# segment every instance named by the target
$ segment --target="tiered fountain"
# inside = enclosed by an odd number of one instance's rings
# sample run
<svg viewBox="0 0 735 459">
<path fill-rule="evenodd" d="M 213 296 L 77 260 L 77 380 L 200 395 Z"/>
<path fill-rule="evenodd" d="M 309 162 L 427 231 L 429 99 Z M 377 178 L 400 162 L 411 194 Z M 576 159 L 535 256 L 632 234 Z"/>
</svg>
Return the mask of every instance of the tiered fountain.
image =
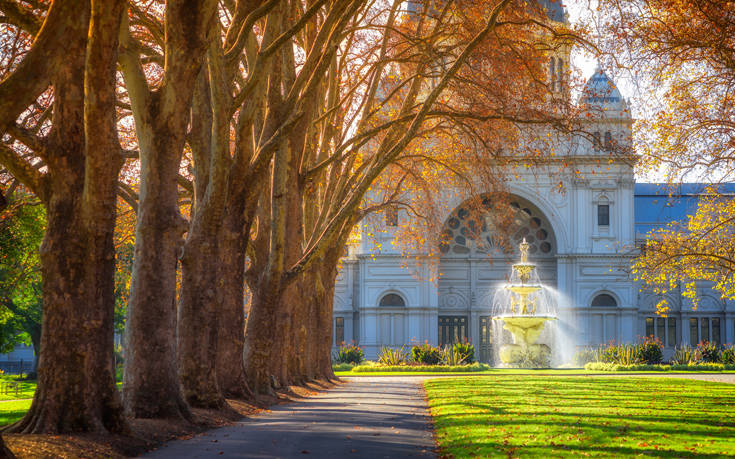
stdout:
<svg viewBox="0 0 735 459">
<path fill-rule="evenodd" d="M 553 325 L 557 318 L 555 302 L 545 287 L 541 284 L 534 264 L 528 262 L 529 245 L 525 240 L 520 244 L 521 262 L 513 265 L 510 282 L 497 290 L 493 300 L 494 335 L 498 358 L 506 367 L 549 367 L 552 359 Z M 512 341 L 502 338 L 506 329 L 512 337 Z"/>
</svg>

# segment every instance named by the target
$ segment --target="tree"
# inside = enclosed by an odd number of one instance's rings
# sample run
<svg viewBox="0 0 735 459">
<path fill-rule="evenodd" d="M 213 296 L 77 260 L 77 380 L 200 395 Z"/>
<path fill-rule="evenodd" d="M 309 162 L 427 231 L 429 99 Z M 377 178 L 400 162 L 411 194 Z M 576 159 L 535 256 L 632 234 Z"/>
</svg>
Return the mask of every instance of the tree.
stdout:
<svg viewBox="0 0 735 459">
<path fill-rule="evenodd" d="M 114 231 L 117 175 L 123 160 L 117 139 L 115 105 L 115 72 L 118 30 L 123 10 L 123 1 L 56 0 L 51 4 L 43 20 L 32 20 L 33 15 L 22 6 L 3 3 L 0 7 L 11 18 L 20 11 L 31 26 L 41 24 L 32 46 L 0 85 L 0 129 L 18 143 L 0 145 L 0 163 L 43 202 L 48 222 L 41 250 L 43 285 L 43 311 L 40 358 L 38 365 L 38 385 L 30 410 L 24 418 L 8 430 L 19 432 L 118 431 L 125 429 L 118 391 L 115 386 L 112 349 L 114 298 Z M 29 108 L 34 115 L 38 99 L 50 83 L 53 90 L 50 114 L 24 117 L 21 125 L 16 124 L 21 113 Z M 26 123 L 41 122 L 33 128 Z"/>
<path fill-rule="evenodd" d="M 296 61 L 288 55 L 269 77 L 283 82 L 268 88 L 289 88 L 289 83 L 303 79 L 316 82 L 298 91 L 297 104 L 289 105 L 293 91 L 268 95 L 267 103 L 279 108 L 267 111 L 282 126 L 297 107 L 301 118 L 275 151 L 269 187 L 260 196 L 270 201 L 258 210 L 257 233 L 248 253 L 252 263 L 247 280 L 254 295 L 245 338 L 246 371 L 251 388 L 258 393 L 314 377 L 330 377 L 331 303 L 338 262 L 353 226 L 364 217 L 391 204 L 407 178 L 419 170 L 417 164 L 442 163 L 419 140 L 439 143 L 434 152 L 442 151 L 441 137 L 430 137 L 430 131 L 476 140 L 483 148 L 477 154 L 488 166 L 503 155 L 492 155 L 510 146 L 508 142 L 496 142 L 523 124 L 541 124 L 564 118 L 550 109 L 544 62 L 549 47 L 539 46 L 555 29 L 537 17 L 540 11 L 507 1 L 477 3 L 462 9 L 445 2 L 439 10 L 426 6 L 404 23 L 398 22 L 400 1 L 380 10 L 359 6 L 339 23 L 347 44 L 318 52 L 321 60 L 311 69 L 308 65 L 287 67 Z M 371 203 L 376 182 L 391 167 L 398 171 L 386 199 Z M 374 31 L 380 40 L 366 41 L 363 30 Z M 303 78 L 304 68 L 314 73 Z M 488 168 L 499 174 L 502 168 Z"/>
<path fill-rule="evenodd" d="M 17 189 L 13 195 L 9 195 L 9 208 L 0 214 L 0 295 L 0 305 L 3 309 L 2 337 L 0 337 L 0 348 L 7 352 L 20 342 L 27 343 L 30 338 L 36 357 L 40 355 L 41 320 L 42 306 L 41 281 L 41 264 L 38 251 L 42 240 L 46 222 L 45 213 L 39 201 Z"/>
<path fill-rule="evenodd" d="M 735 83 L 735 49 L 730 41 L 735 31 L 735 7 L 731 2 L 655 0 L 639 0 L 628 2 L 604 0 L 602 14 L 608 38 L 603 49 L 616 54 L 621 64 L 630 70 L 647 92 L 645 102 L 641 100 L 636 147 L 640 155 L 639 168 L 643 173 L 664 171 L 666 180 L 673 184 L 689 177 L 705 177 L 710 184 L 731 180 L 735 171 L 735 126 L 732 122 L 735 104 L 732 88 Z M 684 283 L 684 295 L 696 300 L 696 281 L 712 281 L 725 298 L 732 298 L 731 254 L 735 248 L 730 235 L 735 228 L 735 214 L 729 197 L 718 197 L 716 185 L 703 196 L 695 214 L 683 222 L 675 222 L 647 237 L 645 248 L 633 266 L 635 275 L 660 294 Z M 668 308 L 663 300 L 659 305 L 659 312 L 665 314 Z"/>
<path fill-rule="evenodd" d="M 731 300 L 735 299 L 735 248 L 732 243 L 733 229 L 735 222 L 735 200 L 730 196 L 722 196 L 716 188 L 711 188 L 701 197 L 695 214 L 689 216 L 686 222 L 671 222 L 666 227 L 653 231 L 648 235 L 641 255 L 635 261 L 633 272 L 637 279 L 650 286 L 654 294 L 661 295 L 662 299 L 656 306 L 659 314 L 665 316 L 670 310 L 664 294 L 683 286 L 682 296 L 692 299 L 695 311 L 698 304 L 698 290 L 702 282 L 711 283 L 714 289 L 720 293 L 723 299 Z"/>
<path fill-rule="evenodd" d="M 181 390 L 176 364 L 176 275 L 178 256 L 188 224 L 179 211 L 177 183 L 195 84 L 213 29 L 218 2 L 214 0 L 190 1 L 167 1 L 163 13 L 164 22 L 158 36 L 165 58 L 159 72 L 146 74 L 140 55 L 148 50 L 130 34 L 129 26 L 123 27 L 120 60 L 134 118 L 140 154 L 140 196 L 138 204 L 134 263 L 126 323 L 125 346 L 126 352 L 123 393 L 126 410 L 135 417 L 191 417 Z M 136 5 L 130 5 L 134 14 Z M 147 81 L 150 75 L 155 81 Z"/>
</svg>

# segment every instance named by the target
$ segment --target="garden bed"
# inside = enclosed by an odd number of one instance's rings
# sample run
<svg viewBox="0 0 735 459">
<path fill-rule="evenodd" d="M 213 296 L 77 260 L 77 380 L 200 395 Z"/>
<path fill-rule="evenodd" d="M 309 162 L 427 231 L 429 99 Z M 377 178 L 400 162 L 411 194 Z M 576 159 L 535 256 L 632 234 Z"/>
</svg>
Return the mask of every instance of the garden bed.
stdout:
<svg viewBox="0 0 735 459">
<path fill-rule="evenodd" d="M 643 364 L 625 365 L 613 363 L 597 362 L 589 362 L 584 366 L 585 370 L 592 371 L 621 372 L 632 371 L 636 372 L 643 371 L 668 372 L 672 371 L 681 372 L 712 372 L 735 371 L 735 364 L 711 363 L 681 364 Z"/>
</svg>

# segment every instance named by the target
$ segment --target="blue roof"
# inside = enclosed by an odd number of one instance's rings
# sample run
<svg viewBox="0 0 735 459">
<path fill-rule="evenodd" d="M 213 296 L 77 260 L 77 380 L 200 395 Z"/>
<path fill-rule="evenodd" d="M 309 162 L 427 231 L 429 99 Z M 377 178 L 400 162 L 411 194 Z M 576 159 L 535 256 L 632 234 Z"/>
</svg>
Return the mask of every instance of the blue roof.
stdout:
<svg viewBox="0 0 735 459">
<path fill-rule="evenodd" d="M 673 221 L 685 222 L 688 216 L 696 213 L 699 199 L 709 185 L 701 183 L 685 183 L 674 185 L 658 183 L 637 183 L 634 190 L 635 231 L 638 236 L 642 236 L 654 229 L 658 229 Z M 730 195 L 735 195 L 735 182 L 715 185 L 719 193 Z"/>
</svg>

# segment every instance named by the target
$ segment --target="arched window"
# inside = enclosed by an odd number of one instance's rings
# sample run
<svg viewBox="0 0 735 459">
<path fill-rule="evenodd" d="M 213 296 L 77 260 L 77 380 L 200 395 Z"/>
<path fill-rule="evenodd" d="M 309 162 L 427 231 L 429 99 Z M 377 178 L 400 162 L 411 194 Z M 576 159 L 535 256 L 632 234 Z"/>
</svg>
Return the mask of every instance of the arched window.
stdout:
<svg viewBox="0 0 735 459">
<path fill-rule="evenodd" d="M 617 307 L 617 302 L 611 295 L 602 293 L 596 296 L 592 301 L 591 306 L 594 307 Z"/>
<path fill-rule="evenodd" d="M 593 133 L 593 138 L 594 138 L 593 142 L 593 146 L 595 150 L 599 150 L 601 147 L 601 134 L 598 130 Z"/>
<path fill-rule="evenodd" d="M 552 91 L 555 89 L 556 81 L 556 65 L 555 58 L 551 56 L 550 61 L 550 75 L 549 73 L 550 81 L 550 87 Z"/>
<path fill-rule="evenodd" d="M 604 145 L 606 150 L 611 150 L 612 148 L 612 136 L 610 131 L 606 131 L 604 135 Z"/>
<path fill-rule="evenodd" d="M 399 295 L 393 293 L 389 293 L 382 297 L 379 303 L 379 306 L 398 307 L 405 307 L 405 302 L 403 298 Z"/>
</svg>

